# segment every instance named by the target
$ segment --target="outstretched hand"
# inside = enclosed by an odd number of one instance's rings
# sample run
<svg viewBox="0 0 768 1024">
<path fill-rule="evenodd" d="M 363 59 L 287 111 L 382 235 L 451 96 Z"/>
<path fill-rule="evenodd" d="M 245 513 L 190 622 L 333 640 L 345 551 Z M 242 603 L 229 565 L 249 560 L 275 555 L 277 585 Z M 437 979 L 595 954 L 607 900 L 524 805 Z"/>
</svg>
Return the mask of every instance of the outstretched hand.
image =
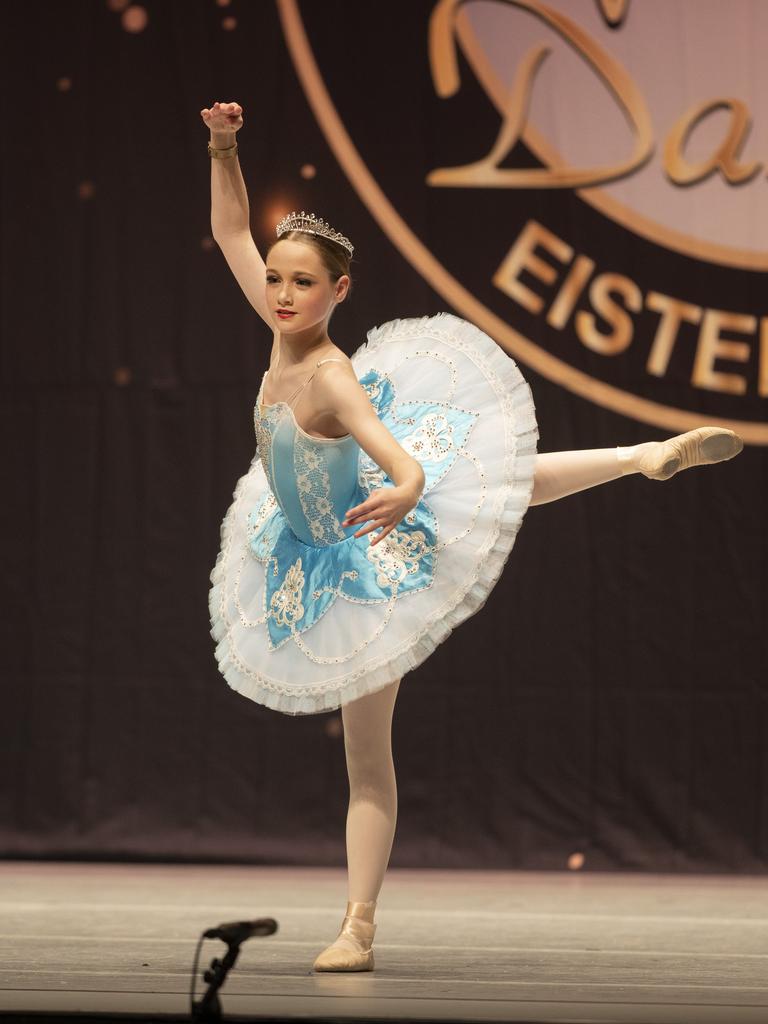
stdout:
<svg viewBox="0 0 768 1024">
<path fill-rule="evenodd" d="M 359 523 L 368 523 L 353 535 L 359 537 L 378 529 L 380 533 L 370 542 L 375 545 L 385 538 L 417 503 L 419 495 L 414 493 L 411 487 L 404 486 L 386 487 L 372 491 L 364 502 L 347 511 L 343 526 L 350 526 Z"/>
<path fill-rule="evenodd" d="M 215 102 L 211 108 L 203 108 L 200 112 L 202 119 L 211 132 L 222 133 L 235 133 L 243 126 L 242 108 L 237 102 L 223 103 Z"/>
</svg>

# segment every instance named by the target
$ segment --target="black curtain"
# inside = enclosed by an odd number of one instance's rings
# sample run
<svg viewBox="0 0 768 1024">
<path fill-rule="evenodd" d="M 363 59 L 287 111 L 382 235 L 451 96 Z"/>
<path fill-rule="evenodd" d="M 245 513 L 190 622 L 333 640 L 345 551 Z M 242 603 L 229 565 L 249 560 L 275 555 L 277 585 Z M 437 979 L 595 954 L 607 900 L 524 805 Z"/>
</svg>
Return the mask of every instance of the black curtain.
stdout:
<svg viewBox="0 0 768 1024">
<path fill-rule="evenodd" d="M 2 248 L 2 547 L 5 613 L 2 617 L 1 854 L 12 857 L 198 859 L 342 865 L 346 783 L 339 713 L 293 718 L 267 710 L 232 692 L 216 669 L 207 615 L 208 575 L 217 555 L 220 521 L 254 450 L 252 407 L 272 339 L 239 290 L 210 235 L 207 139 L 199 108 L 236 98 L 246 110 L 239 146 L 258 246 L 268 244 L 276 213 L 311 209 L 353 238 L 358 255 L 354 296 L 334 314 L 332 338 L 351 354 L 374 324 L 448 308 L 388 240 L 337 164 L 303 94 L 272 2 L 217 4 L 209 0 L 148 1 L 146 28 L 127 32 L 122 12 L 99 0 L 50 1 L 4 9 Z M 581 852 L 586 869 L 761 871 L 768 860 L 766 668 L 766 451 L 755 445 L 725 466 L 689 472 L 664 485 L 635 477 L 529 511 L 505 573 L 487 603 L 401 685 L 393 734 L 401 804 L 393 866 L 560 869 Z M 415 102 L 403 143 L 366 135 L 370 102 L 401 104 L 427 88 L 425 68 L 392 52 L 406 23 L 423 49 L 431 2 L 397 1 L 369 30 L 381 57 L 371 69 L 372 93 L 345 93 L 359 143 L 396 162 L 412 158 L 407 132 L 419 137 L 423 105 Z M 598 408 L 521 366 L 535 393 L 543 450 L 632 444 L 663 432 Z M 301 6 L 333 78 L 344 88 L 342 53 L 353 63 L 365 4 L 327 2 Z M 472 279 L 471 240 L 441 219 L 426 226 L 453 251 L 468 287 L 490 287 Z M 558 222 L 577 217 L 578 199 L 550 192 L 526 199 Z M 619 246 L 618 231 L 595 218 L 584 228 Z M 397 198 L 417 222 L 418 195 Z M 640 259 L 664 259 L 649 246 Z"/>
</svg>

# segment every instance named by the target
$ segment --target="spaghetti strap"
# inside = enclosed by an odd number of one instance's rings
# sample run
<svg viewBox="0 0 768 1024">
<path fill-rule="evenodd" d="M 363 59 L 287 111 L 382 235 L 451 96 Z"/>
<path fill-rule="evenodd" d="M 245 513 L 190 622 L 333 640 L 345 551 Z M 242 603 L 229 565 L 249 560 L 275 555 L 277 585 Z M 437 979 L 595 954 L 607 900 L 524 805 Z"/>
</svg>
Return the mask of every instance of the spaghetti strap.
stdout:
<svg viewBox="0 0 768 1024">
<path fill-rule="evenodd" d="M 306 381 L 299 386 L 293 393 L 286 403 L 290 406 L 293 401 L 300 393 L 311 381 L 314 378 L 316 371 L 313 372 Z M 344 362 L 344 360 L 336 357 L 328 357 L 317 362 L 316 367 L 320 366 L 324 363 L 329 361 Z"/>
<path fill-rule="evenodd" d="M 314 372 L 300 385 L 298 387 L 285 402 L 289 407 L 300 393 L 313 378 L 316 371 L 312 371 Z M 335 357 L 328 357 L 325 359 L 321 360 L 316 363 L 317 368 L 323 364 L 323 363 L 331 361 L 340 362 L 344 362 L 345 360 Z M 264 376 L 266 377 L 270 371 L 268 369 Z"/>
<path fill-rule="evenodd" d="M 292 394 L 287 401 L 286 404 L 291 405 L 295 399 L 312 379 L 315 375 L 314 371 L 307 380 L 302 383 Z"/>
</svg>

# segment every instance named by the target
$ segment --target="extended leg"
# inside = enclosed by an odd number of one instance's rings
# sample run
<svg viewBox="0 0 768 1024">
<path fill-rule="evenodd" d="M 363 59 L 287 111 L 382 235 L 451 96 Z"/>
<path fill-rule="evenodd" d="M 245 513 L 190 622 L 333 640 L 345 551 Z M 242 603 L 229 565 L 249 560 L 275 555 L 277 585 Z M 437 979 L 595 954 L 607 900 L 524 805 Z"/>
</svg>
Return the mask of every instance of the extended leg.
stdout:
<svg viewBox="0 0 768 1024">
<path fill-rule="evenodd" d="M 696 429 L 662 442 L 646 442 L 635 446 L 547 453 L 537 455 L 531 505 L 543 504 L 632 473 L 642 473 L 650 479 L 666 480 L 682 469 L 719 462 L 733 457 L 743 449 L 743 443 L 737 435 L 725 428 L 705 427 Z"/>
<path fill-rule="evenodd" d="M 348 874 L 348 904 L 340 935 L 315 961 L 315 970 L 334 971 L 368 970 L 373 968 L 372 940 L 375 931 L 374 916 L 378 896 L 390 856 L 397 816 L 397 791 L 391 744 L 391 727 L 394 705 L 399 686 L 399 680 L 378 691 L 345 705 L 342 712 L 350 796 L 346 827 Z"/>
<path fill-rule="evenodd" d="M 608 448 L 546 453 L 538 454 L 536 458 L 533 493 L 530 505 L 540 505 L 606 482 L 616 479 L 623 475 L 622 465 L 619 459 L 616 448 Z"/>
</svg>

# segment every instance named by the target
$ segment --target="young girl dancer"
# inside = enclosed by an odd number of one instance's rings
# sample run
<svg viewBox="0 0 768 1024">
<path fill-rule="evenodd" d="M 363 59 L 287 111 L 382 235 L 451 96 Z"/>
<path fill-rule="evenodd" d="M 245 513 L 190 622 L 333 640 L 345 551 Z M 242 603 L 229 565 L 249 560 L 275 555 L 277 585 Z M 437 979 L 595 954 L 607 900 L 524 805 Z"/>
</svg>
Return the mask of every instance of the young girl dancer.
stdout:
<svg viewBox="0 0 768 1024">
<path fill-rule="evenodd" d="M 392 713 L 401 675 L 420 664 L 454 627 L 481 607 L 499 576 L 528 505 L 542 504 L 634 472 L 663 481 L 683 469 L 733 458 L 743 446 L 732 431 L 707 426 L 664 441 L 617 448 L 536 454 L 537 430 L 531 393 L 513 360 L 478 328 L 450 314 L 394 321 L 374 329 L 350 360 L 332 341 L 327 330 L 334 308 L 349 295 L 351 242 L 312 214 L 291 214 L 277 225 L 277 240 L 261 258 L 250 233 L 248 199 L 237 157 L 236 131 L 242 126 L 242 108 L 235 102 L 201 110 L 210 138 L 213 235 L 247 298 L 273 332 L 272 354 L 253 410 L 258 449 L 223 521 L 221 549 L 211 576 L 210 614 L 219 668 L 235 691 L 287 714 L 309 714 L 341 707 L 350 795 L 346 829 L 349 900 L 339 936 L 314 962 L 315 971 L 373 970 L 374 913 L 396 829 L 397 795 L 391 748 Z"/>
</svg>

